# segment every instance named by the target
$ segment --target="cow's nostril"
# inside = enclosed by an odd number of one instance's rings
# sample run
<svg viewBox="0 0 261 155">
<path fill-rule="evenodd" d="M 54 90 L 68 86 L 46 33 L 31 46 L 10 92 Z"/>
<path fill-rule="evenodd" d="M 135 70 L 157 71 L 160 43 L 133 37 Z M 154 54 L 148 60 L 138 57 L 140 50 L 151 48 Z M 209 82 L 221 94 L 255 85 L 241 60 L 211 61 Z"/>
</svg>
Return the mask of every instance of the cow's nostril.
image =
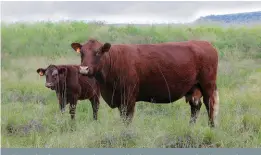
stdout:
<svg viewBox="0 0 261 155">
<path fill-rule="evenodd" d="M 88 74 L 89 70 L 89 67 L 87 66 L 80 66 L 80 68 L 79 72 L 82 74 Z"/>
<path fill-rule="evenodd" d="M 80 69 L 83 70 L 88 70 L 89 69 L 88 66 L 80 66 Z"/>
</svg>

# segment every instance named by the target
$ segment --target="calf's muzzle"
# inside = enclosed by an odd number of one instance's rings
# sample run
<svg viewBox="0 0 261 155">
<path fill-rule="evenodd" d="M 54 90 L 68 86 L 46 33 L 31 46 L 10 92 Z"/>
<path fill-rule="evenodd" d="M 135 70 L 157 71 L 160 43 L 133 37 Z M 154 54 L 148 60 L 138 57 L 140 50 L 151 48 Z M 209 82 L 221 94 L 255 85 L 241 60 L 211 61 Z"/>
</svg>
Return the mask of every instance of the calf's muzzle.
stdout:
<svg viewBox="0 0 261 155">
<path fill-rule="evenodd" d="M 45 83 L 45 85 L 48 89 L 49 88 L 53 87 L 53 84 L 51 83 Z"/>
</svg>

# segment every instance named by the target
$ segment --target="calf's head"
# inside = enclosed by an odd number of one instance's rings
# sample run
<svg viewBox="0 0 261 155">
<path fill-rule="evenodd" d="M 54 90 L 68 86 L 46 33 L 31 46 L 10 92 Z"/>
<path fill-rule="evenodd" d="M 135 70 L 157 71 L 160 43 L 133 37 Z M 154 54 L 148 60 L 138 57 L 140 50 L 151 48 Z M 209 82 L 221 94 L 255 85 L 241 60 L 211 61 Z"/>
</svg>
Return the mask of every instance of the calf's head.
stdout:
<svg viewBox="0 0 261 155">
<path fill-rule="evenodd" d="M 53 90 L 58 88 L 58 84 L 64 82 L 65 82 L 66 78 L 66 75 L 67 69 L 63 67 L 59 67 L 58 69 L 58 67 L 54 65 L 51 65 L 46 68 L 47 69 L 39 68 L 38 67 L 37 72 L 40 76 L 44 76 L 46 77 L 46 81 L 45 85 L 46 87 L 51 89 Z"/>
<path fill-rule="evenodd" d="M 79 43 L 72 43 L 71 46 L 76 52 L 80 54 L 81 58 L 81 65 L 79 70 L 80 74 L 91 76 L 92 76 L 98 72 L 100 72 L 103 66 L 102 61 L 103 56 L 104 58 L 104 53 L 108 52 L 110 49 L 112 44 L 108 43 L 103 44 L 94 39 L 90 39 L 87 43 L 83 44 L 83 45 Z"/>
</svg>

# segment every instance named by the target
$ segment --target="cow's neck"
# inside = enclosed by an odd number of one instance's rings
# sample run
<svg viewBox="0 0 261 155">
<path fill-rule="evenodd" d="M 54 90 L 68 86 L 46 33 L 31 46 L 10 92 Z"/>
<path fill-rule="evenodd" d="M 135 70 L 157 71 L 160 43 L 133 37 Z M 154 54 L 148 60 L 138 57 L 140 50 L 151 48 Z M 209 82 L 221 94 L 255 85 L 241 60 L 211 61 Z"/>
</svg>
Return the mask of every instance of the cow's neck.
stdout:
<svg viewBox="0 0 261 155">
<path fill-rule="evenodd" d="M 113 92 L 115 85 L 115 81 L 117 81 L 117 74 L 115 74 L 117 66 L 113 66 L 115 65 L 115 60 L 111 59 L 111 57 L 113 52 L 111 51 L 108 52 L 101 61 L 101 67 L 100 71 L 95 74 L 95 78 L 99 83 L 101 89 L 101 93 L 103 97 L 106 102 L 110 107 L 114 107 L 116 106 L 112 98 L 114 97 Z M 116 52 L 115 50 L 114 52 Z"/>
<path fill-rule="evenodd" d="M 67 85 L 66 87 L 66 82 L 59 82 L 61 83 L 57 84 L 56 89 L 57 94 L 59 94 L 61 96 L 67 95 L 64 93 L 66 93 L 66 89 Z"/>
<path fill-rule="evenodd" d="M 118 106 L 116 102 L 114 100 L 115 96 L 114 93 L 116 93 L 112 90 L 114 90 L 114 82 L 113 77 L 110 77 L 111 74 L 105 74 L 105 72 L 103 71 L 101 72 L 100 72 L 95 75 L 95 79 L 98 81 L 100 88 L 101 94 L 106 103 L 112 108 L 114 108 Z"/>
<path fill-rule="evenodd" d="M 103 57 L 100 62 L 100 66 L 98 68 L 99 71 L 94 75 L 96 80 L 101 84 L 103 85 L 107 83 L 107 80 L 111 73 L 110 74 L 111 70 L 112 66 L 111 66 L 112 64 L 110 63 L 112 63 L 110 59 L 110 53 L 106 53 Z"/>
<path fill-rule="evenodd" d="M 101 84 L 105 84 L 105 75 L 101 72 L 97 72 L 94 76 L 95 79 Z"/>
</svg>

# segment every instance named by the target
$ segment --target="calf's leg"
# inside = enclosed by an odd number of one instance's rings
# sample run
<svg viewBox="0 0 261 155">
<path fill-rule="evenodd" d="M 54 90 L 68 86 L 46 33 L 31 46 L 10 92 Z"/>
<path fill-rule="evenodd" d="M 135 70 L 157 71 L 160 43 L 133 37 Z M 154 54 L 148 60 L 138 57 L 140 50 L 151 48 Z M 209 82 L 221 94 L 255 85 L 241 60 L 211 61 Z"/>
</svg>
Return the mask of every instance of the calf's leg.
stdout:
<svg viewBox="0 0 261 155">
<path fill-rule="evenodd" d="M 67 99 L 65 102 L 65 99 L 61 93 L 60 95 L 57 91 L 56 94 L 56 95 L 59 102 L 59 108 L 61 112 L 62 115 L 65 111 L 65 107 L 68 102 L 67 103 Z"/>
<path fill-rule="evenodd" d="M 76 108 L 77 103 L 77 99 L 74 97 L 73 96 L 70 100 L 70 103 L 69 112 L 71 116 L 71 120 L 75 120 Z"/>
</svg>

